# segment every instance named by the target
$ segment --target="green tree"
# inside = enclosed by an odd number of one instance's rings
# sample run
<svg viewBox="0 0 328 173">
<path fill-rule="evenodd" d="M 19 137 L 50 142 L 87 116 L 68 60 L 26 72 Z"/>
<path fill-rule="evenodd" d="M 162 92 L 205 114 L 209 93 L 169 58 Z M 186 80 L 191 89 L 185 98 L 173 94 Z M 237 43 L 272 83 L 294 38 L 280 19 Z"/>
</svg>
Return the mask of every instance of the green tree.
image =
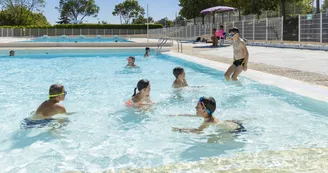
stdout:
<svg viewBox="0 0 328 173">
<path fill-rule="evenodd" d="M 142 17 L 144 16 L 140 16 L 137 18 L 132 20 L 132 24 L 146 24 L 147 22 L 147 18 Z M 154 23 L 154 19 L 152 17 L 148 17 L 148 23 Z"/>
<path fill-rule="evenodd" d="M 194 19 L 197 17 L 202 17 L 203 19 L 203 25 L 204 23 L 204 15 L 200 14 L 201 11 L 207 8 L 213 7 L 215 6 L 224 5 L 224 0 L 179 0 L 180 3 L 179 6 L 182 7 L 179 13 L 179 14 L 187 19 Z M 214 17 L 214 12 L 213 15 Z M 195 23 L 195 20 L 194 21 Z"/>
<path fill-rule="evenodd" d="M 64 13 L 64 11 L 61 11 L 61 14 L 59 18 L 59 19 L 60 20 L 55 23 L 62 24 L 69 24 L 70 23 L 70 19 L 68 18 L 67 14 Z"/>
<path fill-rule="evenodd" d="M 33 13 L 26 9 L 27 8 L 22 8 L 22 13 L 21 11 L 22 19 L 24 20 L 21 20 L 14 15 L 9 9 L 0 11 L 0 25 L 17 26 L 25 26 L 29 25 L 42 26 L 50 26 L 45 16 L 41 13 Z M 15 8 L 21 8 L 19 7 L 12 7 Z"/>
<path fill-rule="evenodd" d="M 178 15 L 174 21 L 173 21 L 175 25 L 186 26 L 187 23 L 186 22 L 185 18 L 180 15 L 179 16 Z"/>
<path fill-rule="evenodd" d="M 278 5 L 281 0 L 250 0 L 246 2 L 239 3 L 240 7 L 237 9 L 241 10 L 243 15 L 255 14 L 256 15 L 259 17 L 262 13 L 264 11 L 270 11 L 277 10 L 278 6 Z"/>
<path fill-rule="evenodd" d="M 125 0 L 124 2 L 116 5 L 113 12 L 111 13 L 115 16 L 118 16 L 119 14 L 121 21 L 121 25 L 122 23 L 122 17 L 124 21 L 126 23 L 124 24 L 129 24 L 131 20 L 131 19 L 135 19 L 140 17 L 141 16 L 143 17 L 145 13 L 144 10 L 139 4 L 137 0 Z"/>
<path fill-rule="evenodd" d="M 249 7 L 249 5 L 251 2 L 251 1 L 235 0 L 224 0 L 224 5 L 236 8 L 238 9 L 238 12 L 239 20 L 241 20 L 241 12 L 245 10 L 246 8 L 244 7 Z"/>
<path fill-rule="evenodd" d="M 9 10 L 6 12 L 10 13 L 11 18 L 15 18 L 15 25 L 19 26 L 24 25 L 25 22 L 26 24 L 26 18 L 27 18 L 31 17 L 29 16 L 35 13 L 32 12 L 40 12 L 43 7 L 44 9 L 45 3 L 45 1 L 43 0 L 0 0 L 0 7 L 1 5 L 4 10 Z"/>
<path fill-rule="evenodd" d="M 173 26 L 174 25 L 173 21 L 170 20 L 166 17 L 154 23 L 157 24 L 161 24 L 165 27 L 169 26 Z"/>
<path fill-rule="evenodd" d="M 67 19 L 70 21 L 76 21 L 74 22 L 80 21 L 82 22 L 85 17 L 89 17 L 89 16 L 93 17 L 97 17 L 98 16 L 99 8 L 95 3 L 95 0 L 60 0 L 59 3 L 59 7 L 56 7 L 56 8 L 60 13 L 60 19 Z"/>
<path fill-rule="evenodd" d="M 328 7 L 328 0 L 324 0 L 322 7 L 322 10 L 321 11 L 325 13 L 328 12 L 326 10 Z"/>
</svg>

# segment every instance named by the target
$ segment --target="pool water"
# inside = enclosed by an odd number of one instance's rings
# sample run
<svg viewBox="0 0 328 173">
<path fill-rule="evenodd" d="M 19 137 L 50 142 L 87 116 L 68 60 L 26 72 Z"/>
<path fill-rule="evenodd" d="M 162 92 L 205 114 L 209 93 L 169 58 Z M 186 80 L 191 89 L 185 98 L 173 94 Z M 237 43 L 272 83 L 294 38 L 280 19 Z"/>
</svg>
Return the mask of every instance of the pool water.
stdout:
<svg viewBox="0 0 328 173">
<path fill-rule="evenodd" d="M 107 38 L 109 37 L 105 37 L 100 36 L 92 37 L 84 37 L 86 36 L 70 37 L 66 36 L 54 37 L 43 36 L 41 37 L 26 41 L 23 42 L 78 42 L 76 43 L 83 42 L 131 42 L 126 39 L 121 37 L 115 36 Z"/>
<path fill-rule="evenodd" d="M 150 59 L 143 58 L 143 50 L 130 51 L 126 53 L 91 51 L 78 50 L 79 53 L 67 52 L 45 54 L 43 50 L 37 53 L 18 54 L 14 58 L 0 53 L 0 62 L 2 66 L 0 70 L 0 113 L 2 117 L 0 121 L 0 172 L 61 172 L 70 170 L 97 171 L 110 168 L 114 169 L 125 168 L 145 168 L 181 162 L 197 161 L 211 157 L 229 157 L 241 152 L 257 152 L 269 150 L 282 150 L 294 148 L 305 148 L 328 147 L 328 104 L 293 94 L 272 86 L 263 85 L 246 78 L 240 78 L 240 82 L 228 83 L 223 80 L 223 72 L 165 55 L 154 56 Z M 49 86 L 55 83 L 63 84 L 68 92 L 66 100 L 62 102 L 68 112 L 77 112 L 69 117 L 70 122 L 62 128 L 20 129 L 20 123 L 47 98 Z M 180 117 L 169 117 L 170 114 L 184 113 L 195 114 L 195 107 L 200 96 L 211 96 L 215 98 L 217 103 L 217 109 L 214 114 L 221 120 L 229 120 L 234 119 L 241 120 L 248 131 L 237 135 L 224 132 L 214 127 L 207 129 L 203 134 L 191 134 L 172 132 L 170 127 L 182 127 L 197 128 L 202 122 L 202 118 Z M 124 102 L 131 97 L 138 81 L 144 78 L 150 80 L 151 86 L 151 99 L 157 104 L 147 111 L 124 107 Z M 187 83 L 191 86 L 201 86 L 187 88 L 180 90 L 172 89 L 173 78 L 172 69 L 177 66 L 185 67 Z M 123 68 L 127 63 L 126 58 L 131 55 L 136 57 L 136 64 L 140 66 L 140 70 L 130 70 Z"/>
</svg>

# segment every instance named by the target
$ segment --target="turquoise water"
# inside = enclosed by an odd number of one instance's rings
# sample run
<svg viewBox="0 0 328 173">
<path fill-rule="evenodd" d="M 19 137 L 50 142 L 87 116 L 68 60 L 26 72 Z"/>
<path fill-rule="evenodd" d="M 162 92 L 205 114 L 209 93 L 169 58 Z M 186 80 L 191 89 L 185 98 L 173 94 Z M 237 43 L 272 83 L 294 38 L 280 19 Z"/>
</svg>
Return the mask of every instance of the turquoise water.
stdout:
<svg viewBox="0 0 328 173">
<path fill-rule="evenodd" d="M 95 37 L 84 37 L 86 36 L 70 37 L 66 36 L 54 37 L 42 36 L 44 37 L 41 37 L 27 41 L 23 41 L 26 42 L 79 42 L 116 42 L 114 41 L 121 42 L 131 42 L 121 37 L 116 36 L 108 38 L 108 37 L 97 36 Z"/>
<path fill-rule="evenodd" d="M 0 101 L 2 118 L 0 120 L 0 172 L 59 172 L 71 170 L 94 171 L 110 168 L 114 169 L 132 167 L 151 167 L 180 162 L 196 161 L 211 157 L 225 157 L 233 155 L 239 152 L 258 152 L 266 150 L 279 150 L 295 148 L 301 148 L 328 147 L 328 104 L 293 94 L 272 86 L 263 85 L 246 78 L 241 78 L 239 83 L 228 83 L 223 80 L 223 72 L 165 55 L 155 56 L 151 59 L 143 59 L 144 50 L 36 50 L 32 51 L 16 51 L 16 57 L 7 56 L 8 51 L 0 51 Z M 63 128 L 48 128 L 24 130 L 20 128 L 20 122 L 39 106 L 47 98 L 48 88 L 53 83 L 62 83 L 68 92 L 66 99 L 62 104 L 66 106 L 67 112 L 78 112 L 69 116 L 70 122 Z M 228 134 L 215 128 L 208 129 L 201 135 L 172 132 L 170 127 L 198 127 L 203 120 L 199 118 L 181 117 L 168 117 L 169 114 L 184 113 L 194 113 L 199 96 L 213 96 L 217 102 L 217 110 L 214 114 L 221 120 L 227 120 L 236 119 L 241 120 L 248 131 L 237 135 Z M 142 77 L 151 81 L 151 99 L 157 103 L 150 111 L 143 111 L 124 107 L 124 102 L 130 98 L 137 83 Z M 175 90 L 171 88 L 174 77 L 171 70 L 177 66 L 185 67 L 187 82 L 192 86 L 203 86 L 200 88 L 188 88 L 181 90 Z M 136 57 L 136 64 L 140 67 L 141 71 L 130 71 L 124 68 L 127 62 L 126 58 L 131 55 Z"/>
</svg>

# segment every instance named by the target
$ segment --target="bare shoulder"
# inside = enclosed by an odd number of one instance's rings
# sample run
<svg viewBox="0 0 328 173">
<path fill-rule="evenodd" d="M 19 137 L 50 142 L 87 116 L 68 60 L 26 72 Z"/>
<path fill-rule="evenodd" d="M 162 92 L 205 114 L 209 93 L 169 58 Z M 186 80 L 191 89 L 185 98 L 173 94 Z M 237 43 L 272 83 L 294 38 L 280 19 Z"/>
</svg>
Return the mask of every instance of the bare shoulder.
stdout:
<svg viewBox="0 0 328 173">
<path fill-rule="evenodd" d="M 56 105 L 55 103 L 53 107 L 57 113 L 66 113 L 66 110 L 64 106 L 58 103 L 56 103 Z"/>
<path fill-rule="evenodd" d="M 222 122 L 219 124 L 218 125 L 219 127 L 225 130 L 232 131 L 238 128 L 239 127 L 236 123 L 232 121 L 227 120 L 223 122 Z"/>
</svg>

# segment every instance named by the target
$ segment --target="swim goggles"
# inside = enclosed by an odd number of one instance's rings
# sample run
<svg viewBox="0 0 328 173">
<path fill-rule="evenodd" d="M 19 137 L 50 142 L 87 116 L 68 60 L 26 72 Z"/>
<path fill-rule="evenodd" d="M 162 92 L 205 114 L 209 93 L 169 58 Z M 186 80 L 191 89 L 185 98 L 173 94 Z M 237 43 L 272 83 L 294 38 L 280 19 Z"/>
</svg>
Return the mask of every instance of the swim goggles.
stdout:
<svg viewBox="0 0 328 173">
<path fill-rule="evenodd" d="M 212 112 L 207 108 L 206 107 L 204 103 L 204 98 L 202 97 L 200 97 L 199 101 L 205 109 L 209 115 L 212 115 Z"/>
<path fill-rule="evenodd" d="M 235 34 L 230 33 L 229 36 L 229 37 L 233 37 Z"/>
<path fill-rule="evenodd" d="M 64 91 L 63 93 L 51 95 L 47 96 L 50 98 L 59 96 L 63 95 L 67 95 L 67 91 Z"/>
</svg>

